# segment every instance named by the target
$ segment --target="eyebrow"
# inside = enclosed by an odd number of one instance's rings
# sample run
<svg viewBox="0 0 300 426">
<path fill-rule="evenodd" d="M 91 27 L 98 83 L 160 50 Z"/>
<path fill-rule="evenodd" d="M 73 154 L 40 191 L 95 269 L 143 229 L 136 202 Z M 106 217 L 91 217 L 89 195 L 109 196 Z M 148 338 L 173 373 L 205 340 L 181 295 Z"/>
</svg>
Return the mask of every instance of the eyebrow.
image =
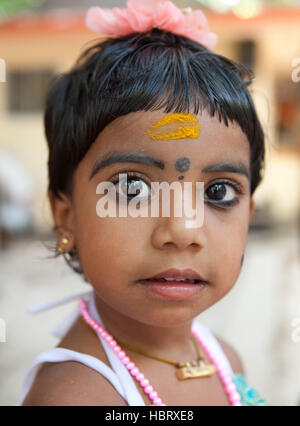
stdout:
<svg viewBox="0 0 300 426">
<path fill-rule="evenodd" d="M 246 166 L 242 164 L 226 163 L 218 163 L 220 164 L 215 164 L 211 166 L 207 167 L 203 169 L 202 170 L 203 173 L 216 172 L 227 172 L 241 174 L 247 177 L 247 178 L 250 182 L 250 172 Z"/>
<path fill-rule="evenodd" d="M 139 153 L 131 153 L 126 152 L 122 153 L 112 152 L 105 155 L 102 159 L 97 159 L 93 167 L 92 172 L 89 179 L 90 180 L 101 170 L 113 164 L 118 163 L 135 163 L 146 164 L 154 166 L 162 170 L 165 168 L 165 163 L 158 159 L 148 155 Z M 226 163 L 219 163 L 207 167 L 202 169 L 202 173 L 217 172 L 227 172 L 241 174 L 247 177 L 250 182 L 250 173 L 246 166 L 242 164 Z"/>
<path fill-rule="evenodd" d="M 165 163 L 158 159 L 148 155 L 139 153 L 108 153 L 104 158 L 96 160 L 96 161 L 93 167 L 92 172 L 89 179 L 90 180 L 102 169 L 116 163 L 138 163 L 151 165 L 163 170 L 165 167 Z"/>
</svg>

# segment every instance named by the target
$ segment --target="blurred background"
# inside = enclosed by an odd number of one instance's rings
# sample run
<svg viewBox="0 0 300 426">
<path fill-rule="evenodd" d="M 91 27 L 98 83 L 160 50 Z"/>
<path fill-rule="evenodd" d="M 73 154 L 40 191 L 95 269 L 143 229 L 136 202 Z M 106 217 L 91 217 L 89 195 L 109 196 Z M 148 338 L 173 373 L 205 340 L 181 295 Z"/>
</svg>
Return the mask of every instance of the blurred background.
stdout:
<svg viewBox="0 0 300 426">
<path fill-rule="evenodd" d="M 264 181 L 255 194 L 256 209 L 251 225 L 243 269 L 235 288 L 221 301 L 198 318 L 236 348 L 243 361 L 248 380 L 271 405 L 300 405 L 300 101 L 300 2 L 289 0 L 219 0 L 187 1 L 173 0 L 180 7 L 202 8 L 207 15 L 211 30 L 220 36 L 215 51 L 250 66 L 257 76 L 251 90 L 266 134 L 266 168 Z M 84 27 L 84 12 L 88 6 L 125 7 L 126 0 L 0 0 L 0 405 L 16 405 L 26 371 L 35 356 L 59 343 L 50 331 L 76 306 L 76 302 L 36 315 L 28 314 L 27 305 L 53 300 L 89 289 L 78 276 L 69 270 L 62 259 L 49 259 L 48 245 L 54 244 L 53 224 L 46 195 L 47 183 L 47 151 L 42 119 L 45 93 L 51 79 L 71 66 L 86 43 L 98 36 Z"/>
</svg>

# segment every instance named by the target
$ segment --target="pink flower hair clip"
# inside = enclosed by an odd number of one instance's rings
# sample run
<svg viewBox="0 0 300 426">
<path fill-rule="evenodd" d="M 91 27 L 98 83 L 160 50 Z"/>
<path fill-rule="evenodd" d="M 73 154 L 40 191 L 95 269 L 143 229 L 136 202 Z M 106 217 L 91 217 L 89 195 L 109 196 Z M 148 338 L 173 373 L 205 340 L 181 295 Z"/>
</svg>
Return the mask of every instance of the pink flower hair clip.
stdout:
<svg viewBox="0 0 300 426">
<path fill-rule="evenodd" d="M 127 0 L 127 9 L 122 9 L 118 8 L 106 9 L 98 7 L 92 7 L 87 11 L 86 18 L 86 25 L 89 29 L 108 36 L 124 36 L 135 32 L 142 33 L 149 32 L 152 28 L 156 28 L 189 38 L 211 49 L 215 46 L 218 40 L 218 36 L 210 31 L 208 23 L 204 13 L 200 10 L 193 11 L 190 8 L 181 10 L 169 0 Z"/>
</svg>

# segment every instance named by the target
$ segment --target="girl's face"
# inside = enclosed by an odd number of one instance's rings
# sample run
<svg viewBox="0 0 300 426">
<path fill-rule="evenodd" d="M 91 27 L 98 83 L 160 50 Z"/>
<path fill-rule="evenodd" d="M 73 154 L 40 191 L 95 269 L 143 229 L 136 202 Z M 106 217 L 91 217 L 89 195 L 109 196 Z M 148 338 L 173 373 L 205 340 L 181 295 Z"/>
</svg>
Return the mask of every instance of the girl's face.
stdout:
<svg viewBox="0 0 300 426">
<path fill-rule="evenodd" d="M 223 298 L 231 289 L 239 276 L 247 240 L 248 229 L 254 206 L 250 196 L 250 157 L 249 142 L 237 124 L 231 124 L 227 127 L 204 112 L 196 117 L 200 124 L 200 132 L 182 139 L 171 140 L 164 136 L 155 139 L 151 133 L 157 123 L 167 115 L 161 111 L 151 112 L 137 112 L 118 118 L 103 130 L 79 165 L 74 176 L 74 198 L 66 216 L 71 219 L 74 243 L 78 251 L 82 267 L 87 278 L 95 290 L 98 306 L 107 312 L 117 313 L 143 323 L 158 326 L 175 326 L 190 320 Z M 97 203 L 104 195 L 96 194 L 98 183 L 110 181 L 115 183 L 118 191 L 118 176 L 127 172 L 128 189 L 138 184 L 142 196 L 151 196 L 151 182 L 176 182 L 183 186 L 184 182 L 193 182 L 193 197 L 195 201 L 195 182 L 203 182 L 205 195 L 203 225 L 199 228 L 187 228 L 187 216 L 173 217 L 173 202 L 171 202 L 171 217 L 98 217 L 96 210 Z M 182 269 L 190 268 L 197 272 L 208 284 L 194 296 L 184 300 L 171 300 L 153 293 L 144 287 L 139 281 L 171 268 Z M 158 160 L 154 164 L 138 162 L 114 162 L 94 171 L 97 164 L 111 153 L 135 153 L 150 156 Z M 234 171 L 204 171 L 221 163 L 230 163 L 243 169 L 245 173 Z M 178 124 L 174 124 L 174 132 L 178 132 Z M 128 194 L 128 202 L 135 196 Z M 155 134 L 163 135 L 163 129 Z M 172 123 L 167 130 L 172 132 Z M 124 184 L 122 195 L 126 195 Z"/>
</svg>

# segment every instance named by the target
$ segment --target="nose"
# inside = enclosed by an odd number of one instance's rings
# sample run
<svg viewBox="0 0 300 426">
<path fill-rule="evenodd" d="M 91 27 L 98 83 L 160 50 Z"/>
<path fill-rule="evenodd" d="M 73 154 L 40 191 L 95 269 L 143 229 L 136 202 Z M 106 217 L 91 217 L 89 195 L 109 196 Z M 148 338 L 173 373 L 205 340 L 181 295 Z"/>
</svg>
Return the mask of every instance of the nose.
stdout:
<svg viewBox="0 0 300 426">
<path fill-rule="evenodd" d="M 173 246 L 178 250 L 182 251 L 190 248 L 197 251 L 202 249 L 205 245 L 205 234 L 204 227 L 198 228 L 189 228 L 186 226 L 187 218 L 169 217 L 171 218 L 160 218 L 152 234 L 152 243 L 155 248 L 162 250 L 168 249 Z"/>
<path fill-rule="evenodd" d="M 171 205 L 166 216 L 164 214 L 158 218 L 152 236 L 152 245 L 159 249 L 164 249 L 173 246 L 180 250 L 184 250 L 189 247 L 195 250 L 198 250 L 204 247 L 205 243 L 204 216 L 204 196 L 203 194 L 204 190 L 202 186 L 196 188 L 196 202 L 195 204 L 196 210 L 192 211 L 189 209 L 193 207 L 193 200 L 194 196 L 193 191 L 193 187 L 189 184 L 185 184 L 183 187 L 183 191 L 174 192 L 170 200 Z M 191 221 L 191 214 L 194 215 L 196 213 L 197 221 Z M 163 205 L 162 201 L 161 208 Z"/>
</svg>

